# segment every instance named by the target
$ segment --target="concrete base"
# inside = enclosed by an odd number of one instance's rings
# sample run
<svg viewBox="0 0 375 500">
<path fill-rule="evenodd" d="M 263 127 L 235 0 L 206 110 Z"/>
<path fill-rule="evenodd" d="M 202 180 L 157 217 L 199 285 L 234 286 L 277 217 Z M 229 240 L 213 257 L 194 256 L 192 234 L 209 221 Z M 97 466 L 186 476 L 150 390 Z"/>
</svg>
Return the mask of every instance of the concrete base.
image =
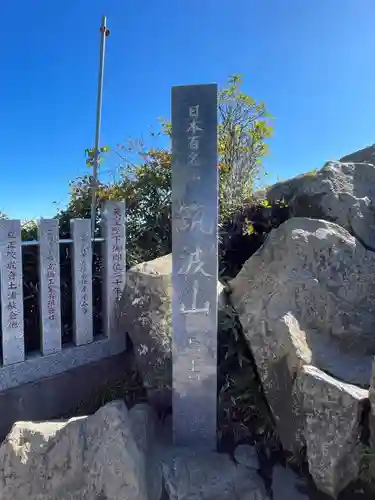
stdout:
<svg viewBox="0 0 375 500">
<path fill-rule="evenodd" d="M 100 389 L 125 379 L 134 368 L 133 355 L 129 352 L 120 354 L 84 365 L 56 375 L 0 392 L 0 439 L 4 439 L 15 422 L 21 420 L 32 420 L 36 421 L 60 418 L 65 415 L 69 418 L 81 403 L 90 402 Z"/>
</svg>

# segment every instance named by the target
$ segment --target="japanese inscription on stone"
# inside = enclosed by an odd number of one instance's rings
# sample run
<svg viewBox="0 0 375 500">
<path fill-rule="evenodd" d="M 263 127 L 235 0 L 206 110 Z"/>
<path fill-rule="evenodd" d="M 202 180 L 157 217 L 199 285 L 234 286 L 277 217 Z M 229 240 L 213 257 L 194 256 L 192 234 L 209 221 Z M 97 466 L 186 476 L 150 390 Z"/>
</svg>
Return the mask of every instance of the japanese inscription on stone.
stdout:
<svg viewBox="0 0 375 500">
<path fill-rule="evenodd" d="M 73 315 L 74 319 L 73 330 L 73 340 L 76 345 L 83 345 L 93 341 L 93 317 L 92 298 L 93 294 L 92 289 L 92 255 L 91 232 L 91 223 L 90 219 L 76 219 L 71 221 L 71 233 L 73 241 L 72 269 L 73 281 Z"/>
<path fill-rule="evenodd" d="M 175 443 L 194 445 L 212 449 L 216 448 L 217 400 L 217 291 L 218 269 L 218 181 L 217 158 L 217 85 L 197 85 L 172 88 L 172 253 L 173 269 L 172 282 L 173 288 L 172 311 L 173 405 L 173 431 Z"/>
<path fill-rule="evenodd" d="M 118 318 L 117 314 L 119 311 L 118 307 L 125 285 L 126 263 L 126 244 L 125 221 L 125 203 L 116 201 L 108 201 L 105 205 L 103 216 L 103 231 L 105 238 L 104 264 L 103 269 L 105 273 L 103 301 L 105 313 L 104 324 L 104 330 L 107 337 L 113 335 L 118 327 Z"/>
<path fill-rule="evenodd" d="M 22 287 L 22 265 L 21 242 L 21 226 L 19 220 L 6 220 L 2 219 L 0 222 L 0 268 L 1 292 L 2 334 L 3 365 L 7 365 L 23 361 L 25 358 L 24 335 L 23 294 Z"/>
<path fill-rule="evenodd" d="M 61 350 L 61 318 L 60 295 L 60 260 L 59 237 L 59 228 L 57 219 L 41 219 L 38 224 L 40 257 L 40 298 L 42 338 L 41 347 L 43 355 L 47 355 Z"/>
</svg>

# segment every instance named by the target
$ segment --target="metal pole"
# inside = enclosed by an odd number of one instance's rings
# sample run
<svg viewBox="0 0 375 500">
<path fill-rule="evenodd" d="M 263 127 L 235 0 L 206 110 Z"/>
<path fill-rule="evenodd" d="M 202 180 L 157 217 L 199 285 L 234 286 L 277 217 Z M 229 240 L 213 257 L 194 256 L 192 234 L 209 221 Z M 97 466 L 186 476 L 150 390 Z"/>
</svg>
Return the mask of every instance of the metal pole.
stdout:
<svg viewBox="0 0 375 500">
<path fill-rule="evenodd" d="M 96 237 L 95 236 L 96 208 L 96 196 L 98 180 L 98 171 L 100 155 L 99 145 L 100 141 L 100 131 L 102 107 L 103 78 L 104 74 L 105 41 L 109 33 L 106 24 L 107 20 L 106 16 L 103 16 L 100 29 L 101 34 L 99 67 L 98 86 L 96 120 L 95 149 L 94 156 L 91 191 L 92 191 L 91 210 L 91 226 L 92 238 Z"/>
</svg>

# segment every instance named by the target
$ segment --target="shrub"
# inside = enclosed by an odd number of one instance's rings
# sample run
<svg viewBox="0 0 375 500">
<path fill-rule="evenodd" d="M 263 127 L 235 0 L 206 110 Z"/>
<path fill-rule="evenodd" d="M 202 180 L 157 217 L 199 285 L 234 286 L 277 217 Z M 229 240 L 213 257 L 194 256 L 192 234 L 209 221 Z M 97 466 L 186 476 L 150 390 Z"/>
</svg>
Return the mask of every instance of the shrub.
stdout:
<svg viewBox="0 0 375 500">
<path fill-rule="evenodd" d="M 265 200 L 260 200 L 253 197 L 253 200 L 226 213 L 222 217 L 220 232 L 220 273 L 223 279 L 232 278 L 236 276 L 244 264 L 262 245 L 265 241 L 268 234 L 272 229 L 277 227 L 290 217 L 290 210 L 288 205 L 282 200 L 271 205 Z"/>
</svg>

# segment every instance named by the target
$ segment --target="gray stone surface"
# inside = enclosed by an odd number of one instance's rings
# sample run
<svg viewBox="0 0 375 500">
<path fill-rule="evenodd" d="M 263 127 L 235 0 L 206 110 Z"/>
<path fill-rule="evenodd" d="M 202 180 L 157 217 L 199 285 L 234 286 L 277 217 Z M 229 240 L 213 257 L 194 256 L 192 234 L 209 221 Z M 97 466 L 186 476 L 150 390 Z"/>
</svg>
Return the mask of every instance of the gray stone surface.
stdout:
<svg viewBox="0 0 375 500">
<path fill-rule="evenodd" d="M 21 234 L 21 226 L 19 220 L 12 220 L 0 219 L 0 275 L 1 297 L 1 307 L 2 333 L 1 337 L 2 343 L 2 359 L 3 365 L 12 365 L 23 361 L 25 357 L 24 334 L 23 298 L 22 277 Z"/>
<path fill-rule="evenodd" d="M 308 500 L 309 498 L 306 494 L 302 492 L 306 487 L 306 483 L 300 478 L 289 468 L 276 464 L 273 469 L 272 474 L 272 484 L 273 500 Z"/>
<path fill-rule="evenodd" d="M 217 230 L 218 216 L 217 125 L 217 84 L 172 87 L 172 226 L 173 270 L 172 284 L 173 288 L 172 320 L 173 350 L 173 427 L 176 444 L 197 444 L 210 449 L 216 448 L 217 395 L 217 320 L 218 242 Z"/>
<path fill-rule="evenodd" d="M 74 415 L 78 408 L 86 407 L 94 412 L 100 404 L 102 395 L 108 393 L 109 388 L 117 388 L 121 382 L 125 384 L 134 376 L 135 367 L 133 356 L 129 353 L 124 352 L 120 354 L 77 366 L 72 369 L 6 390 L 0 391 L 0 408 L 7 408 L 0 413 L 0 442 L 6 437 L 14 423 L 18 421 L 40 421 L 57 418 L 63 415 Z"/>
<path fill-rule="evenodd" d="M 44 356 L 39 355 L 29 356 L 23 363 L 16 363 L 1 367 L 0 372 L 0 386 L 2 390 L 16 387 L 22 384 L 39 380 L 45 377 L 53 376 L 76 367 L 111 356 L 116 355 L 122 352 L 126 349 L 126 336 L 118 334 L 110 339 L 97 337 L 93 343 L 81 346 L 67 345 L 60 352 Z"/>
<path fill-rule="evenodd" d="M 0 253 L 2 308 L 2 337 L 3 365 L 0 371 L 0 388 L 4 391 L 25 383 L 33 382 L 42 378 L 56 375 L 73 368 L 123 352 L 126 348 L 126 336 L 119 331 L 115 312 L 115 303 L 108 304 L 107 311 L 112 311 L 110 319 L 112 326 L 110 338 L 99 336 L 92 343 L 79 346 L 65 345 L 60 351 L 61 332 L 50 328 L 43 333 L 44 353 L 49 356 L 41 356 L 35 353 L 25 358 L 23 322 L 23 308 L 20 221 L 1 219 L 0 224 Z M 109 222 L 109 231 L 104 230 L 105 235 L 108 231 L 109 239 L 104 245 L 109 271 L 102 276 L 111 285 L 103 288 L 110 290 L 109 296 L 104 294 L 104 302 L 109 301 L 118 290 L 123 289 L 125 272 L 125 257 L 124 248 L 125 228 L 120 225 L 124 220 L 124 202 L 108 202 L 103 223 Z M 48 245 L 53 244 L 53 262 L 57 263 L 56 240 L 49 242 L 48 232 L 56 233 L 56 221 L 43 220 L 42 225 L 42 249 L 46 257 L 45 262 L 48 267 Z M 56 289 L 58 269 L 53 279 L 53 285 Z M 48 325 L 57 324 L 55 320 L 50 319 Z M 107 335 L 109 322 L 104 320 Z M 120 231 L 120 248 L 116 243 Z M 55 303 L 57 311 L 61 308 Z M 13 301 L 9 308 L 9 300 Z M 50 279 L 46 272 L 46 279 Z"/>
<path fill-rule="evenodd" d="M 43 355 L 47 355 L 61 351 L 62 346 L 61 311 L 60 267 L 59 228 L 59 223 L 57 219 L 41 219 L 38 224 L 39 254 L 40 292 L 41 351 Z"/>
<path fill-rule="evenodd" d="M 293 410 L 292 392 L 294 379 L 301 367 L 306 364 L 315 366 L 339 379 L 352 384 L 367 387 L 370 379 L 372 358 L 375 352 L 373 329 L 375 314 L 375 289 L 372 277 L 375 271 L 375 255 L 367 250 L 346 231 L 336 224 L 319 220 L 296 218 L 287 221 L 271 233 L 265 243 L 246 263 L 235 279 L 230 283 L 232 304 L 239 315 L 245 336 L 253 353 L 267 398 L 274 415 L 284 447 L 289 450 L 299 443 L 297 415 Z"/>
<path fill-rule="evenodd" d="M 309 172 L 296 177 L 276 184 L 268 190 L 267 197 L 271 202 L 282 199 L 286 201 L 291 209 L 293 215 L 297 217 L 308 217 L 327 220 L 338 224 L 346 229 L 362 243 L 373 250 L 375 249 L 375 167 L 367 163 L 345 163 L 329 161 L 321 169 L 315 172 Z"/>
<path fill-rule="evenodd" d="M 118 306 L 125 286 L 126 278 L 126 236 L 125 213 L 125 202 L 112 200 L 105 203 L 102 218 L 102 233 L 104 238 L 103 267 L 103 334 L 110 338 L 118 333 L 119 325 L 119 313 Z"/>
<path fill-rule="evenodd" d="M 21 422 L 16 424 L 7 438 L 0 448 L 0 462 L 3 473 L 0 479 L 0 497 L 18 500 L 28 499 L 33 500 L 72 499 L 93 500 L 102 497 L 108 500 L 128 499 L 143 500 L 147 498 L 147 491 L 144 454 L 133 436 L 131 418 L 123 402 L 115 402 L 107 405 L 89 418 L 84 417 L 72 419 L 67 422 L 47 422 L 41 423 Z"/>
<path fill-rule="evenodd" d="M 92 276 L 92 259 L 91 228 L 91 219 L 76 219 L 71 221 L 71 236 L 73 241 L 72 248 L 72 279 L 73 301 L 73 340 L 76 345 L 82 345 L 87 344 L 93 341 L 93 305 Z"/>
<path fill-rule="evenodd" d="M 306 453 L 309 466 L 309 470 L 318 489 L 334 497 L 350 483 L 358 478 L 360 458 L 360 441 L 361 423 L 366 402 L 368 398 L 368 391 L 355 386 L 338 381 L 315 367 L 306 365 L 301 368 L 296 378 L 294 389 L 302 418 L 302 432 L 306 446 Z"/>
<path fill-rule="evenodd" d="M 131 409 L 129 413 L 131 424 L 131 430 L 135 441 L 144 458 L 147 495 L 147 500 L 158 500 L 161 498 L 163 485 L 162 476 L 162 465 L 158 458 L 158 449 L 156 440 L 159 436 L 159 424 L 154 411 L 148 404 L 138 404 Z"/>
<path fill-rule="evenodd" d="M 369 420 L 370 432 L 370 436 L 371 446 L 374 451 L 375 449 L 375 358 L 372 364 L 372 372 L 369 391 L 370 411 Z"/>
<path fill-rule="evenodd" d="M 256 448 L 257 447 L 253 446 L 242 444 L 243 445 L 238 445 L 235 449 L 234 453 L 234 457 L 237 463 L 246 467 L 250 469 L 256 470 L 260 468 L 259 464 L 259 460 Z"/>
<path fill-rule="evenodd" d="M 176 447 L 165 451 L 162 460 L 163 477 L 170 500 L 183 500 L 187 499 L 206 500 L 269 500 L 263 482 L 258 474 L 241 465 L 236 465 L 227 455 L 210 452 L 198 451 L 191 448 Z"/>
<path fill-rule="evenodd" d="M 375 166 L 375 144 L 364 148 L 348 154 L 341 158 L 339 162 L 348 163 L 369 163 Z"/>
<path fill-rule="evenodd" d="M 0 467 L 3 473 L 0 478 L 0 497 L 15 500 L 73 500 L 158 500 L 162 498 L 162 481 L 170 500 L 268 500 L 263 482 L 257 473 L 235 463 L 226 455 L 183 447 L 173 447 L 170 443 L 162 442 L 154 413 L 147 405 L 136 405 L 129 412 L 123 402 L 117 401 L 105 405 L 93 415 L 62 422 L 17 422 L 0 448 Z"/>
<path fill-rule="evenodd" d="M 121 331 L 130 335 L 133 344 L 136 361 L 149 397 L 156 406 L 161 407 L 171 406 L 172 369 L 171 348 L 171 311 L 172 289 L 171 277 L 172 271 L 172 255 L 168 255 L 149 262 L 136 265 L 127 271 L 127 282 L 121 302 L 121 324 Z"/>
<path fill-rule="evenodd" d="M 172 339 L 171 328 L 172 286 L 172 253 L 165 256 L 133 266 L 127 273 L 127 281 L 120 307 L 125 314 L 121 314 L 121 330 L 123 334 L 128 333 L 132 341 L 138 368 L 142 376 L 144 384 L 147 390 L 149 401 L 160 410 L 166 409 L 172 405 L 171 393 L 172 385 Z M 222 285 L 218 281 L 217 286 L 217 298 L 219 305 L 224 306 L 226 302 Z"/>
</svg>

